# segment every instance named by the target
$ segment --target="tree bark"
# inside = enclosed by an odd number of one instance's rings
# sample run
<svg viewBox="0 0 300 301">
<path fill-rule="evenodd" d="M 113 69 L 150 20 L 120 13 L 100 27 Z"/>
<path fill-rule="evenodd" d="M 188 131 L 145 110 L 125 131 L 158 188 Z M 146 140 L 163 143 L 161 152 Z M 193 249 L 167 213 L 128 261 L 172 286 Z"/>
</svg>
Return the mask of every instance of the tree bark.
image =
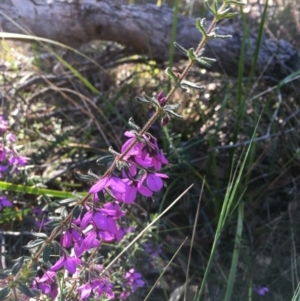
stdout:
<svg viewBox="0 0 300 301">
<path fill-rule="evenodd" d="M 168 59 L 172 24 L 173 10 L 165 5 L 158 7 L 152 4 L 136 5 L 130 5 L 121 0 L 1 0 L 0 9 L 0 24 L 2 31 L 10 33 L 22 33 L 26 30 L 36 36 L 51 39 L 75 47 L 96 39 L 116 42 L 132 49 L 134 53 L 147 55 L 152 59 L 161 62 Z M 300 52 L 285 40 L 274 40 L 264 37 L 261 45 L 255 70 L 256 74 L 279 80 L 292 72 L 300 69 Z M 218 60 L 210 69 L 215 71 L 233 76 L 237 74 L 239 59 L 243 37 L 243 28 L 234 21 L 221 24 L 218 34 L 232 35 L 232 39 L 216 39 L 208 42 L 204 55 Z M 195 18 L 179 15 L 176 37 L 176 41 L 187 49 L 196 48 L 202 36 L 195 26 Z M 257 41 L 257 35 L 250 33 L 250 39 L 246 39 L 245 62 L 245 77 L 249 74 Z M 175 52 L 175 61 L 183 57 L 180 53 Z M 21 25 L 16 27 L 15 23 Z"/>
</svg>

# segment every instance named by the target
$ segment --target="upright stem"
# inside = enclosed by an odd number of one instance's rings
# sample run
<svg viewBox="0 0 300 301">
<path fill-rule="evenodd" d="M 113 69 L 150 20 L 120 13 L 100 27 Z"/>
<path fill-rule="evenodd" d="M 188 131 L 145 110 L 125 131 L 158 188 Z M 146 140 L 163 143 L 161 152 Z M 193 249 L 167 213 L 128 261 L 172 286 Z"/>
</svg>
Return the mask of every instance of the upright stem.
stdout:
<svg viewBox="0 0 300 301">
<path fill-rule="evenodd" d="M 27 268 L 31 268 L 34 262 L 38 261 L 39 257 L 41 256 L 47 244 L 51 243 L 63 230 L 66 225 L 70 223 L 73 217 L 73 212 L 71 211 L 65 219 L 61 223 L 57 228 L 46 240 L 41 246 L 39 250 L 32 259 Z M 127 148 L 118 156 L 114 160 L 112 164 L 108 170 L 103 174 L 102 178 L 109 176 L 116 167 L 117 162 L 125 157 L 138 141 L 137 138 L 134 138 Z M 166 103 L 168 103 L 178 88 L 178 84 L 185 78 L 194 63 L 193 61 L 189 61 L 189 62 L 179 77 L 177 83 L 169 92 L 166 97 Z M 155 114 L 151 117 L 138 134 L 139 137 L 145 134 L 147 130 L 151 127 L 156 120 L 162 113 L 162 109 L 158 109 Z M 207 37 L 203 36 L 194 54 L 197 55 L 205 45 L 207 42 Z M 219 20 L 215 17 L 207 30 L 207 34 L 211 33 Z M 84 198 L 78 201 L 78 205 L 83 205 L 90 197 L 92 193 L 88 193 Z M 88 260 L 89 263 L 93 257 L 96 253 L 98 249 L 96 248 Z M 76 285 L 75 283 L 68 292 L 68 296 L 70 296 Z M 223 4 L 219 10 L 221 13 L 227 5 L 223 3 Z"/>
</svg>

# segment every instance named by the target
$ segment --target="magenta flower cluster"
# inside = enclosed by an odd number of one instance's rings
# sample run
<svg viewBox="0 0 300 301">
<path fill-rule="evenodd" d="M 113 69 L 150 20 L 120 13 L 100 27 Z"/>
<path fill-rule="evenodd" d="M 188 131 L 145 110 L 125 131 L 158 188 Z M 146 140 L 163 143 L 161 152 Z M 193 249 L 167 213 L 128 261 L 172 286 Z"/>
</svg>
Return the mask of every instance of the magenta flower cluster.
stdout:
<svg viewBox="0 0 300 301">
<path fill-rule="evenodd" d="M 0 179 L 4 178 L 5 175 L 11 173 L 16 172 L 17 174 L 19 168 L 24 166 L 27 162 L 27 158 L 19 155 L 15 149 L 16 139 L 15 135 L 10 132 L 8 122 L 0 114 Z M 12 202 L 8 200 L 6 196 L 2 195 L 0 198 L 0 211 L 4 207 L 12 207 Z"/>
<path fill-rule="evenodd" d="M 16 139 L 15 135 L 8 131 L 8 122 L 4 120 L 3 116 L 0 115 L 0 178 L 4 177 L 3 176 L 3 173 L 9 171 L 10 166 L 13 171 L 17 172 L 19 167 L 24 167 L 27 162 L 27 158 L 19 155 L 16 151 L 15 148 Z"/>
<path fill-rule="evenodd" d="M 93 268 L 94 264 L 86 260 L 86 255 L 94 249 L 101 247 L 102 243 L 120 242 L 131 229 L 124 228 L 121 220 L 126 214 L 121 208 L 121 204 L 130 204 L 134 202 L 138 194 L 149 197 L 162 188 L 164 184 L 163 180 L 169 177 L 160 171 L 163 165 L 169 163 L 158 146 L 156 139 L 148 133 L 138 138 L 133 147 L 129 147 L 136 138 L 137 133 L 128 131 L 124 134 L 128 139 L 121 148 L 122 158 L 119 162 L 122 167 L 117 175 L 113 170 L 107 175 L 98 180 L 90 189 L 92 200 L 84 204 L 81 214 L 73 220 L 63 233 L 60 240 L 61 246 L 61 252 L 58 261 L 41 277 L 36 277 L 32 287 L 40 290 L 52 299 L 58 295 L 58 287 L 56 283 L 57 272 L 63 269 L 78 279 L 77 293 L 83 301 L 93 297 L 99 298 L 103 296 L 109 299 L 113 299 L 115 295 L 107 270 L 104 274 L 102 268 Z M 145 284 L 140 273 L 136 272 L 134 268 L 130 268 L 123 277 L 122 292 L 120 296 L 123 300 Z M 103 204 L 103 200 L 108 201 Z"/>
<path fill-rule="evenodd" d="M 125 284 L 124 289 L 120 296 L 122 300 L 126 300 L 129 296 L 132 293 L 136 291 L 138 287 L 140 287 L 144 286 L 145 282 L 142 279 L 142 275 L 139 273 L 135 272 L 135 269 L 133 268 L 124 274 Z"/>
<path fill-rule="evenodd" d="M 254 290 L 258 295 L 262 296 L 266 295 L 269 291 L 269 288 L 268 287 L 258 286 L 260 285 L 256 285 L 254 286 Z"/>
<path fill-rule="evenodd" d="M 144 251 L 148 254 L 149 254 L 152 259 L 158 258 L 160 254 L 162 254 L 162 244 L 156 245 L 151 242 L 147 242 L 149 243 L 144 243 L 143 248 L 144 246 Z"/>
</svg>

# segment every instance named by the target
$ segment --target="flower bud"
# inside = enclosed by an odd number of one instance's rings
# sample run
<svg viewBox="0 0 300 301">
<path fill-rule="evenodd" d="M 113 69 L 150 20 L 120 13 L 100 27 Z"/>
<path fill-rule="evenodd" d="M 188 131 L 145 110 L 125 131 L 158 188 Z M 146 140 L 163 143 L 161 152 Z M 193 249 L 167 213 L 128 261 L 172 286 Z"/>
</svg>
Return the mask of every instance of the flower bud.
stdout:
<svg viewBox="0 0 300 301">
<path fill-rule="evenodd" d="M 158 93 L 157 98 L 158 102 L 160 103 L 161 107 L 164 107 L 167 102 L 167 101 L 166 99 L 163 91 L 162 91 Z"/>
<path fill-rule="evenodd" d="M 170 117 L 167 115 L 165 115 L 161 120 L 161 125 L 164 126 L 168 124 L 170 120 Z"/>
</svg>

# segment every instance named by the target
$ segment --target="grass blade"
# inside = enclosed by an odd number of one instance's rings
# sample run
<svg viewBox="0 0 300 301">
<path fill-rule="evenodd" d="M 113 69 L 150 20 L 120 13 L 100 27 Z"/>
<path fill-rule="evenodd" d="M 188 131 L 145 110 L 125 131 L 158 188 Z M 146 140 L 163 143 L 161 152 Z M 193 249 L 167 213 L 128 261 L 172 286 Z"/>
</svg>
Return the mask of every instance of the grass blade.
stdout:
<svg viewBox="0 0 300 301">
<path fill-rule="evenodd" d="M 232 292 L 235 278 L 238 261 L 241 245 L 242 234 L 243 228 L 244 207 L 244 202 L 239 202 L 238 209 L 238 216 L 236 233 L 235 240 L 235 244 L 233 253 L 232 260 L 229 277 L 226 290 L 224 301 L 230 301 L 231 299 Z"/>
</svg>

